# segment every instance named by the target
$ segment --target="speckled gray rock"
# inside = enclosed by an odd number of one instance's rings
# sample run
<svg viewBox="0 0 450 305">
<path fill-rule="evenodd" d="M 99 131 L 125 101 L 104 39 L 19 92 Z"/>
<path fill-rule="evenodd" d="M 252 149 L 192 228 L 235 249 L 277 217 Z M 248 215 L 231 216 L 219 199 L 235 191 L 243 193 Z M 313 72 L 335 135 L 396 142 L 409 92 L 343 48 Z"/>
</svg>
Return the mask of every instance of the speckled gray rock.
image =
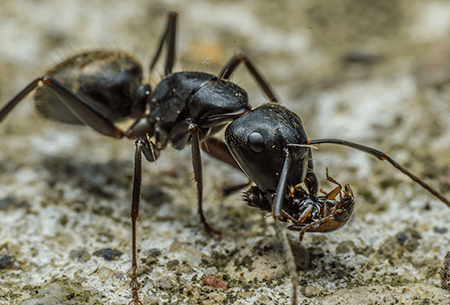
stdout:
<svg viewBox="0 0 450 305">
<path fill-rule="evenodd" d="M 87 49 L 119 48 L 138 55 L 146 68 L 165 23 L 166 12 L 173 9 L 180 13 L 177 71 L 190 69 L 214 73 L 237 51 L 244 51 L 265 75 L 285 105 L 300 115 L 310 138 L 340 138 L 371 146 L 384 151 L 450 198 L 450 144 L 449 29 L 450 5 L 444 1 L 406 0 L 360 1 L 355 0 L 307 1 L 266 1 L 257 5 L 253 1 L 227 2 L 198 0 L 190 1 L 60 1 L 2 0 L 0 14 L 0 106 L 47 69 L 67 57 Z M 107 139 L 86 128 L 63 125 L 42 119 L 34 111 L 31 98 L 27 98 L 0 125 L 0 255 L 13 255 L 15 260 L 11 268 L 0 271 L 0 304 L 128 304 L 130 297 L 128 273 L 131 265 L 131 229 L 129 219 L 134 150 L 133 141 Z M 307 233 L 301 244 L 296 243 L 297 234 L 289 233 L 299 272 L 299 304 L 450 304 L 450 292 L 441 288 L 439 270 L 450 247 L 450 209 L 388 165 L 356 151 L 324 145 L 314 152 L 316 171 L 325 191 L 334 187 L 325 182 L 325 167 L 339 183 L 350 183 L 356 195 L 355 215 L 340 231 L 324 235 Z M 138 224 L 139 272 L 141 299 L 145 304 L 287 304 L 291 294 L 284 258 L 270 218 L 243 203 L 240 194 L 221 199 L 218 189 L 247 180 L 242 174 L 206 156 L 204 162 L 206 216 L 210 223 L 224 232 L 221 240 L 205 235 L 196 211 L 196 189 L 192 182 L 192 168 L 189 149 L 180 152 L 167 147 L 156 164 L 144 164 L 142 207 Z M 252 105 L 259 105 L 267 100 L 242 67 L 232 79 L 248 91 Z M 107 261 L 92 254 L 107 247 L 124 253 L 117 260 Z M 207 286 L 205 276 L 212 276 L 228 284 L 226 290 Z M 152 75 L 152 84 L 160 80 L 159 75 Z M 79 249 L 82 259 L 73 259 Z"/>
</svg>

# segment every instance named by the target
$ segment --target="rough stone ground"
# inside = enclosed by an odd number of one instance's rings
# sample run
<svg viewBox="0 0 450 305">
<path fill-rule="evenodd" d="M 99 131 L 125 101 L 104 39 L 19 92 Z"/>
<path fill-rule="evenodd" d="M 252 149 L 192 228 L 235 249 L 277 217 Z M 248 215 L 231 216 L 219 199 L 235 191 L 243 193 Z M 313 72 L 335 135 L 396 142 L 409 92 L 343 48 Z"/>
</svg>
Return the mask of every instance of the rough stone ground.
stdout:
<svg viewBox="0 0 450 305">
<path fill-rule="evenodd" d="M 180 12 L 178 70 L 197 70 L 215 73 L 235 52 L 243 51 L 251 57 L 273 86 L 285 105 L 300 115 L 310 138 L 343 138 L 383 150 L 450 198 L 450 47 L 450 3 L 446 1 L 393 0 L 267 1 L 256 4 L 252 1 L 135 1 L 69 1 L 3 0 L 0 12 L 0 104 L 4 104 L 30 81 L 61 60 L 82 50 L 101 48 L 119 48 L 135 53 L 147 66 L 163 27 L 167 10 Z M 33 110 L 31 98 L 27 98 L 0 124 L 0 254 L 2 258 L 0 276 L 0 304 L 127 304 L 130 299 L 128 271 L 131 264 L 131 252 L 129 212 L 134 150 L 132 141 L 117 141 L 98 135 L 87 128 L 68 126 L 44 120 Z M 340 183 L 351 183 L 358 199 L 353 219 L 342 230 L 327 234 L 307 234 L 300 245 L 295 234 L 289 234 L 299 270 L 299 304 L 450 304 L 450 293 L 441 288 L 439 270 L 450 247 L 450 209 L 386 163 L 349 149 L 324 145 L 315 152 L 316 171 L 325 190 L 334 187 L 324 182 L 326 168 Z M 210 158 L 204 157 L 206 214 L 210 222 L 224 232 L 222 240 L 205 235 L 196 212 L 196 192 L 191 180 L 190 150 L 178 151 L 168 147 L 156 164 L 145 164 L 139 237 L 139 253 L 141 297 L 144 304 L 284 304 L 290 301 L 291 290 L 283 255 L 270 218 L 243 203 L 238 193 L 225 199 L 218 195 L 222 186 L 246 181 L 243 175 Z M 232 79 L 248 91 L 253 105 L 260 105 L 265 99 L 246 72 L 242 69 Z M 206 285 L 205 276 L 214 276 L 228 283 L 226 291 Z M 97 257 L 94 252 L 108 248 L 116 249 Z"/>
</svg>

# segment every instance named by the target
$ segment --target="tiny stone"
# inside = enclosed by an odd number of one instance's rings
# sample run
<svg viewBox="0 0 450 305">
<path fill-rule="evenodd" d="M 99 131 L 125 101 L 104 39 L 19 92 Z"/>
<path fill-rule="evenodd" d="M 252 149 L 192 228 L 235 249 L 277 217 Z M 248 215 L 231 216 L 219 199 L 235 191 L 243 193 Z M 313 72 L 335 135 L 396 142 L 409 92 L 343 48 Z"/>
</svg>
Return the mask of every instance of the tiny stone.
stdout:
<svg viewBox="0 0 450 305">
<path fill-rule="evenodd" d="M 169 276 L 163 276 L 158 282 L 158 286 L 163 289 L 170 289 L 173 285 L 173 283 Z"/>
<path fill-rule="evenodd" d="M 205 275 L 207 276 L 211 276 L 216 275 L 218 271 L 216 267 L 210 267 L 205 270 Z"/>
<path fill-rule="evenodd" d="M 105 279 L 109 278 L 114 274 L 112 270 L 106 267 L 102 267 L 98 269 L 97 274 L 100 279 Z"/>
<path fill-rule="evenodd" d="M 167 267 L 168 269 L 172 269 L 179 265 L 181 263 L 177 260 L 169 260 L 171 261 L 167 262 Z"/>
<path fill-rule="evenodd" d="M 160 254 L 161 256 L 161 250 L 160 250 L 157 248 L 152 248 L 150 249 L 145 252 L 147 256 L 158 257 Z"/>
<path fill-rule="evenodd" d="M 448 230 L 447 228 L 443 227 L 434 227 L 434 229 L 433 229 L 435 233 L 441 234 L 445 234 Z"/>
<path fill-rule="evenodd" d="M 90 255 L 86 250 L 82 249 L 80 250 L 71 250 L 69 254 L 69 258 L 76 261 L 84 263 L 90 260 Z"/>
<path fill-rule="evenodd" d="M 322 290 L 317 287 L 313 286 L 306 286 L 305 289 L 305 296 L 310 297 L 316 296 L 320 294 Z"/>
<path fill-rule="evenodd" d="M 216 292 L 212 292 L 208 294 L 208 296 L 210 299 L 215 301 L 221 303 L 225 300 L 225 295 L 221 293 Z"/>
<path fill-rule="evenodd" d="M 401 232 L 397 234 L 396 237 L 397 241 L 401 244 L 404 244 L 408 238 L 408 235 L 404 234 L 406 233 Z"/>
<path fill-rule="evenodd" d="M 116 249 L 108 248 L 104 248 L 106 249 L 101 249 L 94 252 L 93 255 L 102 257 L 107 261 L 113 261 L 118 259 L 123 253 L 120 251 Z"/>
<path fill-rule="evenodd" d="M 0 270 L 9 269 L 13 267 L 15 261 L 15 257 L 12 255 L 6 254 L 0 257 Z"/>
</svg>

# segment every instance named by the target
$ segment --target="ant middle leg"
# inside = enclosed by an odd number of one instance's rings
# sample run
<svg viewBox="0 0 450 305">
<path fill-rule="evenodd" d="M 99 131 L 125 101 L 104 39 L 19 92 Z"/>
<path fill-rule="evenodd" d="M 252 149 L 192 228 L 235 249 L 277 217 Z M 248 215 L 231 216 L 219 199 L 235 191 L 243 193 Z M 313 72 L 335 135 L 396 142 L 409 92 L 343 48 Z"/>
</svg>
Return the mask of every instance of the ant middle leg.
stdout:
<svg viewBox="0 0 450 305">
<path fill-rule="evenodd" d="M 276 97 L 272 88 L 264 78 L 261 72 L 258 71 L 254 64 L 250 61 L 246 55 L 241 53 L 233 56 L 228 63 L 224 67 L 218 77 L 223 79 L 228 80 L 237 67 L 243 62 L 247 68 L 261 88 L 265 93 L 269 99 L 270 102 L 279 103 L 278 99 Z"/>
<path fill-rule="evenodd" d="M 167 51 L 164 76 L 166 76 L 172 73 L 172 71 L 175 59 L 176 39 L 176 30 L 178 13 L 172 11 L 168 13 L 168 18 L 166 27 L 163 34 L 160 39 L 159 45 L 156 53 L 153 58 L 149 67 L 149 71 L 152 72 L 161 54 L 162 49 L 165 43 L 167 46 Z"/>
</svg>

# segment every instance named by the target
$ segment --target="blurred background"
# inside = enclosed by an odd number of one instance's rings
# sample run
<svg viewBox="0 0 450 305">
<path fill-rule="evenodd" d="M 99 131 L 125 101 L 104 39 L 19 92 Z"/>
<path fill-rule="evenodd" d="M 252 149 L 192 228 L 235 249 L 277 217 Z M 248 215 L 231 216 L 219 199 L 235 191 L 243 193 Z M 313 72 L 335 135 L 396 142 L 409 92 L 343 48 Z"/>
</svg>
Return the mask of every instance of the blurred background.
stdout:
<svg viewBox="0 0 450 305">
<path fill-rule="evenodd" d="M 81 51 L 100 49 L 119 49 L 136 55 L 142 62 L 148 81 L 154 84 L 162 80 L 162 64 L 150 76 L 147 71 L 170 10 L 179 12 L 176 71 L 200 71 L 216 74 L 238 51 L 247 54 L 273 87 L 284 106 L 299 114 L 310 139 L 333 138 L 349 140 L 382 150 L 450 198 L 450 105 L 449 101 L 450 59 L 450 1 L 391 0 L 369 1 L 342 0 L 308 1 L 99 1 L 3 0 L 0 11 L 0 107 L 34 79 L 59 62 Z M 31 97 L 27 97 L 0 125 L 0 256 L 9 258 L 1 270 L 0 304 L 127 304 L 130 297 L 128 271 L 131 265 L 130 210 L 134 149 L 133 141 L 108 139 L 85 127 L 65 125 L 43 119 L 35 111 Z M 141 294 L 144 303 L 186 303 L 284 304 L 290 299 L 291 291 L 283 254 L 270 219 L 261 212 L 244 204 L 239 193 L 225 198 L 219 195 L 223 187 L 247 181 L 244 175 L 207 156 L 203 157 L 205 184 L 205 214 L 210 223 L 224 232 L 222 240 L 206 236 L 197 214 L 195 187 L 193 183 L 190 148 L 179 152 L 168 146 L 155 164 L 144 163 L 142 204 L 138 238 Z M 300 304 L 321 304 L 390 303 L 394 300 L 408 304 L 441 304 L 448 299 L 448 291 L 441 289 L 439 270 L 450 247 L 448 234 L 450 209 L 388 164 L 347 148 L 324 145 L 314 152 L 316 172 L 325 191 L 335 187 L 325 182 L 325 167 L 338 182 L 351 184 L 357 199 L 353 220 L 340 231 L 328 234 L 307 234 L 300 245 L 295 234 L 289 234 L 300 276 Z M 247 71 L 241 67 L 231 79 L 249 93 L 251 105 L 256 106 L 268 101 Z M 123 253 L 110 262 L 93 252 L 110 247 Z M 228 283 L 228 289 L 220 290 L 205 284 L 205 276 L 214 276 Z"/>
</svg>

